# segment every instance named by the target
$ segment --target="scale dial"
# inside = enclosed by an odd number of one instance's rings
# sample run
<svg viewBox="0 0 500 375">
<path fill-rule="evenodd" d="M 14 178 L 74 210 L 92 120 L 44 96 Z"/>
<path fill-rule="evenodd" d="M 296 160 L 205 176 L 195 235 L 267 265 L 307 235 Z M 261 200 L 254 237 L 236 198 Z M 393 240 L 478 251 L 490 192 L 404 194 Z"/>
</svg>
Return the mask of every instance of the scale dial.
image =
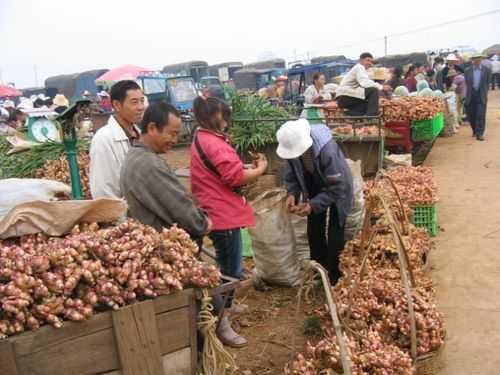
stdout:
<svg viewBox="0 0 500 375">
<path fill-rule="evenodd" d="M 36 120 L 31 124 L 31 132 L 34 138 L 37 142 L 56 141 L 60 141 L 61 138 L 59 130 L 55 124 L 51 121 L 45 118 L 40 118 Z"/>
</svg>

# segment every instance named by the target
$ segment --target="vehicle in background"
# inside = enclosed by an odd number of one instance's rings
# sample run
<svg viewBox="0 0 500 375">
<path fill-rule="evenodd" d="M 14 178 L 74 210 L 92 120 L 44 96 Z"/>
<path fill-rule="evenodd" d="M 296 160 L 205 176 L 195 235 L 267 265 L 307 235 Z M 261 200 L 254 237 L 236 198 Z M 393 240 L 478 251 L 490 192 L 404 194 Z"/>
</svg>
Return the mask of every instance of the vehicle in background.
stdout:
<svg viewBox="0 0 500 375">
<path fill-rule="evenodd" d="M 344 60 L 344 62 L 334 62 L 304 65 L 302 64 L 297 64 L 288 69 L 287 75 L 288 79 L 286 99 L 292 103 L 299 106 L 303 105 L 304 101 L 303 94 L 307 87 L 312 84 L 313 77 L 315 73 L 320 73 L 325 75 L 326 81 L 328 83 L 335 83 L 337 77 L 341 76 L 344 74 L 355 65 L 355 61 L 351 60 Z"/>
<path fill-rule="evenodd" d="M 157 101 L 164 100 L 176 107 L 182 114 L 189 114 L 192 112 L 193 102 L 197 95 L 196 85 L 192 77 L 188 76 L 170 76 L 164 73 L 154 72 L 148 73 L 146 72 L 137 78 L 138 83 L 143 89 L 145 95 L 149 103 Z"/>
<path fill-rule="evenodd" d="M 204 77 L 209 76 L 209 70 L 208 63 L 204 61 L 190 61 L 182 63 L 167 65 L 163 67 L 162 72 L 168 75 L 173 76 L 191 76 L 195 83 L 199 83 L 200 79 Z"/>
<path fill-rule="evenodd" d="M 243 66 L 243 62 L 227 62 L 209 66 L 209 76 L 217 76 L 222 83 L 226 83 L 234 79 L 234 75 L 236 71 L 240 70 Z"/>
<path fill-rule="evenodd" d="M 260 69 L 252 68 L 244 68 L 235 72 L 234 77 L 235 88 L 238 90 L 245 90 L 255 92 L 273 83 L 278 76 L 286 75 L 286 69 L 282 68 L 277 69 L 275 68 Z"/>
<path fill-rule="evenodd" d="M 198 91 L 208 90 L 211 96 L 222 100 L 226 100 L 224 88 L 222 84 L 217 76 L 208 76 L 200 79 L 199 83 L 197 85 Z"/>
<path fill-rule="evenodd" d="M 84 91 L 89 91 L 92 97 L 96 97 L 98 92 L 100 91 L 94 80 L 109 70 L 107 69 L 98 69 L 67 75 L 61 75 L 50 77 L 45 80 L 45 89 L 48 96 L 53 97 L 57 94 L 63 94 L 71 101 L 72 101 L 81 96 Z"/>
<path fill-rule="evenodd" d="M 180 137 L 180 143 L 190 142 L 192 136 L 195 128 L 193 112 L 193 103 L 198 94 L 196 89 L 196 85 L 192 77 L 188 76 L 172 76 L 159 72 L 146 72 L 137 77 L 137 83 L 141 86 L 149 104 L 162 100 L 166 101 L 179 110 L 183 121 L 183 125 Z"/>
<path fill-rule="evenodd" d="M 20 90 L 22 93 L 23 97 L 29 98 L 34 95 L 37 95 L 42 94 L 47 95 L 46 88 L 44 87 L 28 87 L 30 88 L 25 88 Z"/>
</svg>

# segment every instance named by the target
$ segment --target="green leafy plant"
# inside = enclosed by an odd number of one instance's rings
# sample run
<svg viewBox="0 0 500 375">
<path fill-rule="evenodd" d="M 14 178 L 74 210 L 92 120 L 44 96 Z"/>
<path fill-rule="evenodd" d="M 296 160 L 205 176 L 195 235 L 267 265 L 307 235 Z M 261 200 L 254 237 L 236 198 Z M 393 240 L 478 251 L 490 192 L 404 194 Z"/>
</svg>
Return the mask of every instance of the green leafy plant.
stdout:
<svg viewBox="0 0 500 375">
<path fill-rule="evenodd" d="M 32 147 L 31 149 L 11 154 L 7 154 L 12 147 L 5 137 L 0 136 L 0 178 L 22 178 L 33 177 L 34 172 L 43 166 L 46 160 L 57 160 L 65 153 L 63 143 L 59 142 L 48 142 Z M 88 141 L 84 140 L 78 142 L 78 150 L 88 150 L 89 146 Z"/>
<path fill-rule="evenodd" d="M 283 123 L 292 117 L 286 109 L 274 106 L 267 100 L 255 95 L 237 93 L 235 89 L 227 88 L 226 92 L 229 98 L 232 109 L 232 119 L 231 134 L 232 142 L 239 152 L 253 151 L 260 150 L 267 145 L 276 143 L 276 131 Z"/>
</svg>

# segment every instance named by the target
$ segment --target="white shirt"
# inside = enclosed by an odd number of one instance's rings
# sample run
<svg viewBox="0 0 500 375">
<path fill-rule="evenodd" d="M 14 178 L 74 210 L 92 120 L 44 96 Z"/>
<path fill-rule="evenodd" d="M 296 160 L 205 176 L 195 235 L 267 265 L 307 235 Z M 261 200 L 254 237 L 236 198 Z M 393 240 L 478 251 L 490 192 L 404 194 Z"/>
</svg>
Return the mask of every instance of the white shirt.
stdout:
<svg viewBox="0 0 500 375">
<path fill-rule="evenodd" d="M 500 73 L 500 61 L 498 60 L 496 60 L 491 62 L 491 70 L 492 74 L 496 74 Z"/>
<path fill-rule="evenodd" d="M 331 96 L 330 92 L 326 90 L 325 86 L 320 90 L 318 91 L 316 87 L 314 85 L 310 85 L 304 92 L 305 104 L 316 104 L 312 102 L 316 97 L 320 96 L 323 97 L 323 100 L 331 100 Z"/>
<path fill-rule="evenodd" d="M 338 97 L 342 95 L 347 96 L 353 97 L 361 99 L 365 99 L 365 88 L 373 87 L 379 89 L 377 90 L 382 90 L 383 86 L 380 84 L 370 79 L 366 70 L 364 66 L 358 63 L 345 75 L 336 91 L 336 96 Z"/>
<path fill-rule="evenodd" d="M 120 188 L 120 174 L 122 165 L 126 155 L 131 146 L 129 139 L 123 129 L 112 115 L 105 126 L 98 130 L 92 140 L 90 150 L 90 155 L 89 176 L 91 192 L 93 199 L 102 198 L 123 198 Z M 139 128 L 135 130 L 140 134 Z"/>
</svg>

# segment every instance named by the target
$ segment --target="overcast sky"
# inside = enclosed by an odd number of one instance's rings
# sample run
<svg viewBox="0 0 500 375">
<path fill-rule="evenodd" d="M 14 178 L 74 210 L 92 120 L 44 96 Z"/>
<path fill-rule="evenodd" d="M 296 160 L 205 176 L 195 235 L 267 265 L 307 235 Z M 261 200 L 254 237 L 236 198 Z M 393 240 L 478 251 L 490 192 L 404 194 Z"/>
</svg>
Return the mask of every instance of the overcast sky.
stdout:
<svg viewBox="0 0 500 375">
<path fill-rule="evenodd" d="M 364 51 L 370 51 L 378 56 L 384 54 L 384 42 L 372 39 L 445 22 L 500 8 L 499 0 L 451 1 L 422 0 L 410 2 L 396 1 L 294 1 L 269 0 L 237 1 L 218 0 L 208 1 L 180 0 L 161 1 L 147 0 L 87 0 L 83 1 L 59 0 L 0 0 L 0 82 L 13 82 L 20 88 L 35 85 L 35 64 L 38 75 L 38 84 L 43 85 L 44 79 L 49 76 L 99 68 L 111 68 L 126 64 L 132 64 L 159 70 L 163 65 L 194 59 L 204 60 L 211 64 L 231 60 L 253 62 L 262 57 L 274 55 L 290 60 L 295 56 L 311 52 L 310 57 L 327 54 L 344 54 L 352 58 Z M 436 29 L 388 39 L 388 53 L 392 54 L 463 45 L 470 45 L 481 50 L 500 41 L 500 12 L 495 14 Z"/>
</svg>

